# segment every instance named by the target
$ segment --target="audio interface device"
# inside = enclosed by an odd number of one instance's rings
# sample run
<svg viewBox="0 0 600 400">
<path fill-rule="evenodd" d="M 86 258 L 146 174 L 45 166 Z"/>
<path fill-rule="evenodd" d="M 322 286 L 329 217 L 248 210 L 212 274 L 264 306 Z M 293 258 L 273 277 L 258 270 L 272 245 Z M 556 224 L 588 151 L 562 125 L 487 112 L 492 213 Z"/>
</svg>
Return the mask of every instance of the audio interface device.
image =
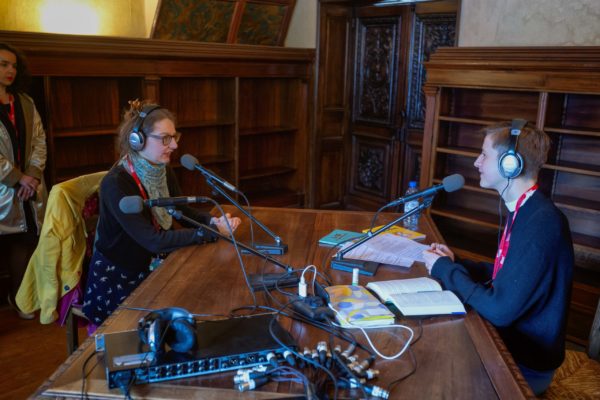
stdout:
<svg viewBox="0 0 600 400">
<path fill-rule="evenodd" d="M 96 348 L 103 353 L 106 375 L 109 388 L 121 388 L 136 384 L 149 383 L 235 370 L 268 363 L 267 355 L 273 352 L 279 361 L 284 362 L 283 354 L 286 348 L 297 348 L 290 334 L 281 327 L 272 314 L 239 317 L 224 320 L 196 322 L 196 348 L 186 353 L 179 353 L 167 348 L 162 351 L 154 352 L 148 351 L 148 346 L 142 343 L 137 330 L 96 335 Z M 269 327 L 283 346 L 274 339 L 270 331 Z"/>
</svg>

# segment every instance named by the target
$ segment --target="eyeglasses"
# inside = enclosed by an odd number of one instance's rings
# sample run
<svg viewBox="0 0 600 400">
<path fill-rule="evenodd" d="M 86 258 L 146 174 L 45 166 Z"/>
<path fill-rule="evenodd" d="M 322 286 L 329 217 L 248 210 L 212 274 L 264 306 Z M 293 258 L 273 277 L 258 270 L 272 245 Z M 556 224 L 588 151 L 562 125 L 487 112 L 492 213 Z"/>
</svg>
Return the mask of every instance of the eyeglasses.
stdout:
<svg viewBox="0 0 600 400">
<path fill-rule="evenodd" d="M 160 135 L 146 134 L 146 136 L 153 138 L 162 140 L 162 145 L 167 146 L 172 142 L 170 141 L 175 140 L 175 143 L 178 143 L 180 139 L 182 134 L 179 132 L 177 132 L 173 135 Z"/>
</svg>

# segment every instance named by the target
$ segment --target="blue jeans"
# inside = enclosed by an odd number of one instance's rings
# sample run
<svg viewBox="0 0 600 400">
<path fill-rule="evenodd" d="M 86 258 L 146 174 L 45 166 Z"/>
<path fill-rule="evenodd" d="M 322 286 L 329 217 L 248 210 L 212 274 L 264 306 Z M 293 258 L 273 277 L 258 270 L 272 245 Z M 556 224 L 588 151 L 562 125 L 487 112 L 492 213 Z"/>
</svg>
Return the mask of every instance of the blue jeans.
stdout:
<svg viewBox="0 0 600 400">
<path fill-rule="evenodd" d="M 536 396 L 538 396 L 545 392 L 551 383 L 555 370 L 541 371 L 534 370 L 526 367 L 518 363 L 518 367 L 519 367 L 525 379 L 526 380 Z"/>
</svg>

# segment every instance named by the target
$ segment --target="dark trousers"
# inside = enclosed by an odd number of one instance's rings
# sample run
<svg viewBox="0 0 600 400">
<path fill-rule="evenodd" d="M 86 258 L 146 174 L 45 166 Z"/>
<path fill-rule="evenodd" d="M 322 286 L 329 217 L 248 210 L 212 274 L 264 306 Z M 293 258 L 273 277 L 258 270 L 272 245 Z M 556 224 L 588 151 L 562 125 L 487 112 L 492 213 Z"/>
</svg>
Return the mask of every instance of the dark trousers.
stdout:
<svg viewBox="0 0 600 400">
<path fill-rule="evenodd" d="M 37 231 L 31 209 L 28 204 L 25 204 L 25 209 L 28 231 L 23 233 L 0 235 L 0 257 L 7 267 L 7 271 L 10 278 L 8 292 L 14 305 L 14 300 L 20 286 L 29 261 L 37 245 L 38 241 Z"/>
</svg>

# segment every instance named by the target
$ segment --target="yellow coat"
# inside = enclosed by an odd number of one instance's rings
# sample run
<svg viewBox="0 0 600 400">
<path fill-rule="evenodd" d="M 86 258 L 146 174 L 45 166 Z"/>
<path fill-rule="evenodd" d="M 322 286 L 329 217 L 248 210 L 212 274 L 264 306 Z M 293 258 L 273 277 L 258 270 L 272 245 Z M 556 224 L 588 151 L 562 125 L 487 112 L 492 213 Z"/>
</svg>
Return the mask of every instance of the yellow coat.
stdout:
<svg viewBox="0 0 600 400">
<path fill-rule="evenodd" d="M 57 304 L 59 299 L 75 287 L 79 281 L 82 271 L 82 263 L 85 255 L 87 234 L 82 212 L 86 199 L 97 191 L 100 183 L 107 171 L 82 176 L 54 185 L 49 196 L 43 224 L 38 245 L 29 262 L 23 280 L 16 296 L 16 302 L 20 310 L 26 313 L 31 313 L 41 308 L 40 323 L 45 324 L 53 323 L 58 317 Z"/>
</svg>

